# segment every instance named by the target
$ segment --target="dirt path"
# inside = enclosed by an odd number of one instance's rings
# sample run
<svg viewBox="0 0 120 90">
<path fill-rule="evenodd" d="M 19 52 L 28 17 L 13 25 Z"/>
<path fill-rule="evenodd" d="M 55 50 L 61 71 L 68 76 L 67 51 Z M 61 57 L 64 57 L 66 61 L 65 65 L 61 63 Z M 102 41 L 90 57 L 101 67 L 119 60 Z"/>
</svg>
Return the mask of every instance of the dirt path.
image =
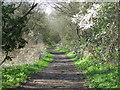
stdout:
<svg viewBox="0 0 120 90">
<path fill-rule="evenodd" d="M 55 55 L 55 60 L 49 65 L 51 66 L 49 66 L 35 75 L 36 76 L 31 77 L 31 78 L 26 84 L 21 87 L 20 87 L 16 90 L 20 89 L 18 90 L 33 89 L 37 89 L 39 90 L 41 88 L 43 90 L 42 88 L 52 88 L 52 90 L 58 88 L 86 88 L 85 84 L 84 83 L 84 75 L 80 72 L 77 71 L 74 65 L 72 60 L 63 53 L 56 51 L 53 49 L 51 49 L 51 53 Z"/>
</svg>

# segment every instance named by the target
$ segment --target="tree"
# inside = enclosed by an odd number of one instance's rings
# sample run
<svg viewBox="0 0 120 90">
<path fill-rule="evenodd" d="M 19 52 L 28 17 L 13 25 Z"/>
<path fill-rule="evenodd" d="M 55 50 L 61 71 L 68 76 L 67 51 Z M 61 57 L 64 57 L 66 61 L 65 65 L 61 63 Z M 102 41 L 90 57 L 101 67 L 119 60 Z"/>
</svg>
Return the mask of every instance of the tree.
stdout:
<svg viewBox="0 0 120 90">
<path fill-rule="evenodd" d="M 2 5 L 2 22 L 3 20 L 2 25 L 3 32 L 2 35 L 2 49 L 6 54 L 5 58 L 4 59 L 1 63 L 0 65 L 4 63 L 7 60 L 12 60 L 12 58 L 13 57 L 9 56 L 9 52 L 14 51 L 14 49 L 18 49 L 22 48 L 26 45 L 27 41 L 26 40 L 22 38 L 23 33 L 25 32 L 24 27 L 26 27 L 26 24 L 28 20 L 28 14 L 30 14 L 30 12 L 37 6 L 37 2 L 36 5 L 34 2 L 31 7 L 32 8 L 28 8 L 30 9 L 26 11 L 28 12 L 26 12 L 21 16 L 16 16 L 15 18 L 14 14 L 16 10 L 20 7 L 22 3 L 20 3 L 17 7 L 15 3 L 9 3 L 3 2 Z"/>
</svg>

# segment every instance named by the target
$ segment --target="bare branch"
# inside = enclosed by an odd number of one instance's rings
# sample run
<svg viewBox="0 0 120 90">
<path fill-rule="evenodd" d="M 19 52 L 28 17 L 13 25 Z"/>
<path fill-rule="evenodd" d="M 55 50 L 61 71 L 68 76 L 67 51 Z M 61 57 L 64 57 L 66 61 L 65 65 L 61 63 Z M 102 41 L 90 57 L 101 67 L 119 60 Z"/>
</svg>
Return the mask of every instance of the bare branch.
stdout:
<svg viewBox="0 0 120 90">
<path fill-rule="evenodd" d="M 20 3 L 14 10 L 14 11 L 19 8 L 22 4 L 22 2 L 20 2 Z"/>
<path fill-rule="evenodd" d="M 38 3 L 34 4 L 34 2 L 32 6 L 26 13 L 26 14 L 21 17 L 21 18 L 25 17 L 36 7 Z"/>
</svg>

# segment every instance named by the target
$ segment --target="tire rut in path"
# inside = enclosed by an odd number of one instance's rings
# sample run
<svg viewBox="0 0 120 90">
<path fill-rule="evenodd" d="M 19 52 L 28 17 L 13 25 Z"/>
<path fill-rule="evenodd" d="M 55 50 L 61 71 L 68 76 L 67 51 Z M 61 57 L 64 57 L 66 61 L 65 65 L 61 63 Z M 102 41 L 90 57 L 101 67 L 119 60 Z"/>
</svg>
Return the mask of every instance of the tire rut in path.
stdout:
<svg viewBox="0 0 120 90">
<path fill-rule="evenodd" d="M 51 53 L 54 54 L 55 58 L 53 62 L 46 68 L 43 70 L 42 70 L 35 75 L 31 77 L 29 81 L 17 89 L 17 90 L 19 89 L 23 90 L 28 88 L 31 89 L 53 88 L 87 88 L 87 86 L 85 86 L 84 77 L 83 73 L 82 73 L 79 71 L 77 71 L 74 65 L 72 60 L 67 56 L 63 53 L 53 50 L 55 49 L 50 49 Z"/>
</svg>

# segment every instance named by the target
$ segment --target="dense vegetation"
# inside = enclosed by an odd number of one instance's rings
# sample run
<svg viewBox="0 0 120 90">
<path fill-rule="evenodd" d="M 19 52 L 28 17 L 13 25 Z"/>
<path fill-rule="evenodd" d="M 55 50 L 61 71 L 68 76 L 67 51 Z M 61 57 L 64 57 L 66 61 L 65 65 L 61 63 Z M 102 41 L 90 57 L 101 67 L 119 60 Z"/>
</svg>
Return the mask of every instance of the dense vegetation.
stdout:
<svg viewBox="0 0 120 90">
<path fill-rule="evenodd" d="M 87 75 L 87 81 L 90 87 L 103 88 L 116 88 L 120 87 L 118 79 L 118 65 L 119 67 L 118 59 L 119 51 L 118 38 L 119 34 L 118 29 L 118 17 L 119 7 L 118 3 L 95 3 L 89 2 L 87 3 L 83 2 L 77 3 L 79 2 L 72 2 L 64 3 L 66 2 L 46 3 L 35 3 L 23 2 L 19 3 L 9 2 L 2 2 L 2 21 L 3 19 L 2 26 L 3 31 L 2 35 L 3 37 L 2 44 L 2 50 L 3 54 L 1 63 L 4 67 L 4 63 L 8 64 L 6 60 L 13 60 L 12 63 L 18 63 L 19 60 L 23 65 L 23 63 L 27 64 L 27 59 L 20 57 L 22 56 L 21 51 L 26 55 L 29 63 L 31 61 L 36 64 L 30 65 L 26 65 L 15 67 L 8 67 L 3 69 L 3 87 L 7 88 L 14 84 L 17 86 L 19 85 L 19 82 L 23 82 L 28 76 L 32 74 L 29 70 L 34 70 L 39 69 L 48 64 L 38 60 L 44 60 L 42 57 L 46 55 L 46 47 L 51 46 L 56 46 L 58 51 L 67 52 L 67 56 L 73 57 L 73 60 L 75 60 L 75 65 Z M 49 16 L 44 12 L 46 7 L 45 5 L 49 5 L 53 10 Z M 16 57 L 20 56 L 15 61 L 13 55 L 17 52 Z M 49 61 L 50 57 L 46 57 L 45 56 L 45 61 Z M 27 53 L 30 52 L 31 54 L 27 56 Z M 69 50 L 72 53 L 68 53 Z M 19 76 L 15 76 L 16 73 Z M 31 59 L 32 56 L 32 60 Z"/>
<path fill-rule="evenodd" d="M 37 4 L 33 4 L 31 7 L 24 15 L 20 16 L 13 16 L 14 13 L 16 9 L 20 7 L 21 6 L 21 2 L 16 8 L 16 4 L 14 3 L 10 4 L 4 3 L 2 3 L 2 22 L 3 20 L 2 25 L 3 32 L 2 35 L 2 50 L 6 53 L 6 57 L 4 59 L 1 63 L 1 64 L 5 62 L 7 60 L 12 60 L 12 59 L 8 54 L 15 49 L 19 49 L 24 47 L 27 42 L 26 40 L 22 38 L 22 36 L 25 31 L 26 30 L 22 28 L 26 27 L 26 23 L 28 20 L 27 16 L 35 6 L 36 8 Z"/>
<path fill-rule="evenodd" d="M 81 6 L 81 11 L 80 11 L 74 15 L 73 14 L 72 20 L 76 25 L 76 30 L 73 31 L 73 29 L 71 26 L 72 30 L 67 30 L 68 34 L 63 33 L 63 36 L 65 36 L 61 42 L 58 46 L 60 48 L 68 49 L 77 55 L 74 59 L 77 67 L 85 72 L 87 76 L 87 80 L 90 87 L 95 88 L 93 87 L 100 88 L 116 88 L 120 87 L 119 85 L 118 64 L 118 40 L 118 4 L 116 3 L 97 3 L 96 5 L 92 3 L 83 3 L 84 7 Z M 71 56 L 75 56 L 69 53 L 68 55 Z"/>
<path fill-rule="evenodd" d="M 20 86 L 21 83 L 25 83 L 30 77 L 30 76 L 35 75 L 38 71 L 43 69 L 44 68 L 49 65 L 49 62 L 53 61 L 53 57 L 55 57 L 51 54 L 49 52 L 46 56 L 41 59 L 41 61 L 36 62 L 30 65 L 24 65 L 13 67 L 7 67 L 2 69 L 2 89 L 10 88 L 14 88 L 18 86 Z"/>
<path fill-rule="evenodd" d="M 73 58 L 74 61 L 75 59 L 75 64 L 78 68 L 79 70 L 83 70 L 84 73 L 86 73 L 88 85 L 92 88 L 96 87 L 97 88 L 116 88 L 120 87 L 118 83 L 118 69 L 114 68 L 118 66 L 113 62 L 112 64 L 112 62 L 100 64 L 101 65 L 97 65 L 98 63 L 102 63 L 100 61 L 96 59 L 96 61 L 95 59 L 93 63 L 94 56 L 89 55 L 91 56 L 89 56 L 84 56 L 81 60 L 79 57 L 79 59 L 76 57 Z M 68 54 L 68 56 L 70 56 L 73 54 Z"/>
</svg>

